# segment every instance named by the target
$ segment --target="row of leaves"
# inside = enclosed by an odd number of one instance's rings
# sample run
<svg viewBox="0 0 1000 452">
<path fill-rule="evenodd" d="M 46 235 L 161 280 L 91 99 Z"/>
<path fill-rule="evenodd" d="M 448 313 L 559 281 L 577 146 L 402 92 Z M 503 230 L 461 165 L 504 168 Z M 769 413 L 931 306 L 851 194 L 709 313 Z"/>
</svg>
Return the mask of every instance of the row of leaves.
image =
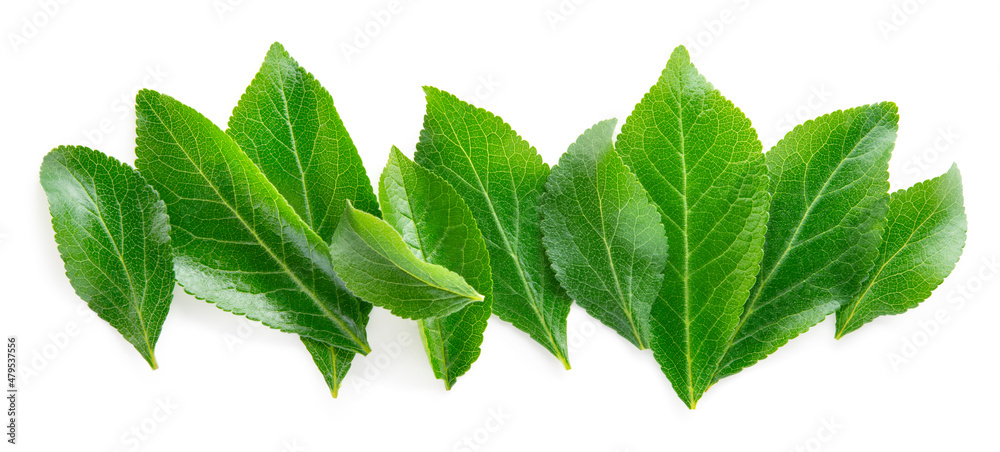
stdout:
<svg viewBox="0 0 1000 452">
<path fill-rule="evenodd" d="M 750 366 L 836 311 L 837 338 L 882 315 L 904 312 L 928 297 L 953 269 L 965 243 L 966 221 L 958 169 L 889 195 L 887 166 L 898 128 L 895 104 L 881 103 L 830 113 L 796 127 L 766 154 L 749 120 L 694 69 L 683 46 L 674 51 L 658 81 L 636 106 L 615 139 L 616 120 L 602 121 L 583 133 L 551 170 L 532 147 L 498 117 L 435 88 L 426 87 L 427 110 L 413 162 L 394 147 L 379 180 L 377 197 L 329 93 L 276 43 L 233 112 L 225 132 L 187 105 L 148 89 L 137 95 L 136 169 L 84 146 L 54 149 L 42 163 L 41 182 L 49 198 L 56 238 L 72 286 L 99 316 L 115 326 L 155 369 L 154 348 L 170 303 L 175 280 L 189 293 L 229 311 L 300 336 L 335 396 L 355 354 L 370 352 L 365 332 L 372 304 L 417 322 L 433 372 L 449 388 L 476 360 L 490 313 L 526 332 L 569 368 L 565 323 L 572 301 L 639 348 L 650 348 L 681 399 L 691 408 L 711 384 Z"/>
</svg>

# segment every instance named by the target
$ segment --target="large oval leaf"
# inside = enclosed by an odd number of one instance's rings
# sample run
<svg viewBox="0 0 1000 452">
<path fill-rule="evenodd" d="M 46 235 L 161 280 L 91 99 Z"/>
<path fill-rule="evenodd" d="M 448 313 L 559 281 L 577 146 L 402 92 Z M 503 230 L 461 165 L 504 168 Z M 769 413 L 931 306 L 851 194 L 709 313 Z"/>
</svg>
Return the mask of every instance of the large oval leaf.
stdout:
<svg viewBox="0 0 1000 452">
<path fill-rule="evenodd" d="M 882 240 L 872 273 L 857 296 L 837 312 L 836 338 L 855 330 L 879 316 L 898 314 L 913 308 L 930 296 L 932 291 L 951 273 L 961 255 L 966 239 L 967 226 L 962 189 L 962 178 L 956 165 L 943 175 L 920 183 L 890 195 Z"/>
<path fill-rule="evenodd" d="M 720 366 L 717 379 L 733 374 L 769 355 L 788 341 L 809 329 L 856 295 L 872 268 L 880 240 L 880 223 L 885 217 L 888 186 L 888 162 L 896 135 L 898 115 L 894 104 L 882 103 L 831 113 L 796 127 L 766 154 L 772 202 L 760 274 L 744 309 L 737 332 L 729 343 L 727 354 Z"/>
<path fill-rule="evenodd" d="M 359 300 L 348 292 L 336 276 L 329 255 L 329 246 L 309 228 L 233 140 L 205 117 L 170 97 L 144 89 L 137 97 L 137 167 L 164 198 L 171 221 L 177 279 L 186 290 L 227 310 L 261 322 L 268 326 L 357 352 L 368 353 Z"/>
<path fill-rule="evenodd" d="M 157 368 L 154 349 L 171 302 L 174 285 L 173 263 L 169 241 L 169 224 L 164 203 L 139 173 L 125 164 L 92 149 L 76 146 L 56 148 L 46 156 L 41 167 L 40 180 L 48 198 L 55 238 L 70 281 L 76 292 L 99 317 L 107 321 L 123 335 L 153 368 Z"/>
<path fill-rule="evenodd" d="M 235 140 L 304 221 L 326 242 L 330 240 L 342 214 L 345 201 L 349 200 L 359 209 L 379 216 L 376 199 L 359 154 L 334 106 L 332 96 L 315 78 L 297 63 L 279 43 L 273 43 L 260 69 L 233 111 L 227 132 Z M 350 367 L 355 353 L 303 337 L 303 341 L 335 396 L 343 379 Z M 366 326 L 372 305 L 361 301 L 359 323 Z"/>
<path fill-rule="evenodd" d="M 652 350 L 678 395 L 691 408 L 711 384 L 726 344 L 736 327 L 743 304 L 754 282 L 760 259 L 768 206 L 767 181 L 761 145 L 748 119 L 701 75 L 690 62 L 687 51 L 681 46 L 673 52 L 658 81 L 643 98 L 624 124 L 617 143 L 617 149 L 661 210 L 670 250 L 663 284 L 651 315 Z"/>
<path fill-rule="evenodd" d="M 652 305 L 661 287 L 667 256 L 667 241 L 656 205 L 651 203 L 646 192 L 614 149 L 613 136 L 616 120 L 606 120 L 583 133 L 561 158 L 549 177 L 542 203 L 544 243 L 557 277 L 570 296 L 589 313 L 641 349 L 649 346 L 649 316 Z"/>
<path fill-rule="evenodd" d="M 427 110 L 415 157 L 416 162 L 447 180 L 459 193 L 469 206 L 486 241 L 493 275 L 493 310 L 499 317 L 525 332 L 556 356 L 569 369 L 566 341 L 566 323 L 571 301 L 556 279 L 543 248 L 540 224 L 540 197 L 550 170 L 534 149 L 497 116 L 459 100 L 455 96 L 432 87 L 425 87 Z"/>
</svg>

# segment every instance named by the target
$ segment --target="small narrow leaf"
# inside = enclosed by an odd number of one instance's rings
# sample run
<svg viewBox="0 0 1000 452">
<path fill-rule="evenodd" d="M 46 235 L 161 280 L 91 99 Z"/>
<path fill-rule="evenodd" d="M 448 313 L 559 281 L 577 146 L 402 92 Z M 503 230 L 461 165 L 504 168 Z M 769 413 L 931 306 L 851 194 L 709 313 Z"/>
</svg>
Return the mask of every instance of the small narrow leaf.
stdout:
<svg viewBox="0 0 1000 452">
<path fill-rule="evenodd" d="M 330 240 L 342 214 L 345 200 L 349 200 L 360 209 L 376 216 L 380 215 L 373 190 L 357 150 L 335 108 L 332 97 L 315 78 L 297 63 L 279 43 L 274 43 L 269 50 L 261 67 L 230 117 L 228 132 L 304 221 L 324 242 Z M 336 394 L 355 353 L 304 337 L 303 341 L 323 373 L 332 393 Z M 361 326 L 367 325 L 371 305 L 362 301 L 359 322 Z"/>
<path fill-rule="evenodd" d="M 112 325 L 132 344 L 153 369 L 157 368 L 154 349 L 171 302 L 174 285 L 174 274 L 169 238 L 169 222 L 164 204 L 154 190 L 139 173 L 125 164 L 92 149 L 77 146 L 56 148 L 46 156 L 41 167 L 40 180 L 48 198 L 55 238 L 70 281 L 76 292 L 98 316 Z"/>
<path fill-rule="evenodd" d="M 641 349 L 649 346 L 649 315 L 652 304 L 660 289 L 667 257 L 667 242 L 657 207 L 651 203 L 646 192 L 614 149 L 613 136 L 616 120 L 608 120 L 599 123 L 581 135 L 560 159 L 548 179 L 542 201 L 543 223 L 543 240 L 557 278 L 571 297 L 589 313 Z"/>
<path fill-rule="evenodd" d="M 187 291 L 224 309 L 261 322 L 268 326 L 357 352 L 368 353 L 360 302 L 344 288 L 334 272 L 327 243 L 315 234 L 232 139 L 205 117 L 170 97 L 148 90 L 142 90 L 137 97 L 137 167 L 162 196 L 170 213 L 177 280 Z"/>
<path fill-rule="evenodd" d="M 558 283 L 544 252 L 540 223 L 540 197 L 550 170 L 534 149 L 497 116 L 459 100 L 455 96 L 432 87 L 425 87 L 427 110 L 415 157 L 417 163 L 442 177 L 456 189 L 468 205 L 487 244 L 493 277 L 493 310 L 499 317 L 525 332 L 556 356 L 567 369 L 566 322 L 572 301 Z"/>
<path fill-rule="evenodd" d="M 885 216 L 888 186 L 888 162 L 896 135 L 898 117 L 895 104 L 881 103 L 832 113 L 807 122 L 788 133 L 766 156 L 771 183 L 772 203 L 760 274 L 745 307 L 738 330 L 729 343 L 727 354 L 720 366 L 717 379 L 731 375 L 766 357 L 788 341 L 809 329 L 855 296 L 872 269 L 880 240 L 880 223 Z"/>
<path fill-rule="evenodd" d="M 410 250 L 419 258 L 429 263 L 440 265 L 460 275 L 478 292 L 484 294 L 484 301 L 471 303 L 455 313 L 440 318 L 418 320 L 422 340 L 436 378 L 441 379 L 449 389 L 461 375 L 468 371 L 479 355 L 484 331 L 491 313 L 492 283 L 488 253 L 482 236 L 468 207 L 453 187 L 440 177 L 414 163 L 393 147 L 379 184 L 379 199 L 384 211 L 385 220 L 397 230 Z"/>
<path fill-rule="evenodd" d="M 456 312 L 470 303 L 483 300 L 484 296 L 480 294 L 459 275 L 442 266 L 425 262 L 413 254 L 398 232 L 387 223 L 377 217 L 353 208 L 348 202 L 340 223 L 335 231 L 331 247 L 332 258 L 339 275 L 354 294 L 375 305 L 388 309 L 396 316 L 412 319 L 420 319 L 441 317 Z"/>
<path fill-rule="evenodd" d="M 660 208 L 670 249 L 663 284 L 651 313 L 651 333 L 653 353 L 681 399 L 691 408 L 711 384 L 726 343 L 735 330 L 743 304 L 754 282 L 761 256 L 768 205 L 767 180 L 762 146 L 748 119 L 694 68 L 684 47 L 679 47 L 672 54 L 658 81 L 644 97 L 626 121 L 617 142 L 618 151 Z"/>
<path fill-rule="evenodd" d="M 882 240 L 875 263 L 875 269 L 857 296 L 837 312 L 836 338 L 855 330 L 879 316 L 898 314 L 915 307 L 930 296 L 932 291 L 952 272 L 961 254 L 966 240 L 967 224 L 964 205 L 961 175 L 954 164 L 946 174 L 891 194 L 888 203 L 888 211 Z"/>
</svg>

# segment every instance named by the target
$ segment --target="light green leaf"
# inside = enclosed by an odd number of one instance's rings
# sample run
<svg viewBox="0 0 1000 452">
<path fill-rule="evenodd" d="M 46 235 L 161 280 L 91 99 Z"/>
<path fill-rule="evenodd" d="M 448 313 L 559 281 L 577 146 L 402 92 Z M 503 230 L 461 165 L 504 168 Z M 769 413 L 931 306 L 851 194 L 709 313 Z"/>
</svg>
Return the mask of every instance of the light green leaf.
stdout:
<svg viewBox="0 0 1000 452">
<path fill-rule="evenodd" d="M 566 321 L 572 301 L 558 283 L 544 252 L 540 224 L 540 197 L 550 170 L 534 149 L 497 116 L 459 100 L 455 96 L 432 87 L 425 87 L 427 110 L 415 157 L 417 163 L 442 177 L 455 188 L 468 205 L 486 242 L 493 276 L 493 310 L 499 317 L 525 332 L 556 356 L 569 369 L 566 341 Z"/>
<path fill-rule="evenodd" d="M 205 117 L 170 97 L 143 89 L 137 97 L 137 165 L 140 171 L 161 194 L 170 213 L 177 280 L 187 291 L 224 309 L 261 322 L 268 326 L 357 352 L 368 353 L 359 300 L 348 293 L 334 273 L 327 243 L 308 227 L 233 140 Z"/>
<path fill-rule="evenodd" d="M 48 198 L 55 238 L 69 279 L 76 292 L 98 316 L 112 325 L 131 343 L 153 369 L 157 368 L 154 349 L 172 299 L 174 276 L 169 237 L 169 222 L 164 204 L 142 176 L 127 165 L 92 149 L 77 146 L 56 148 L 46 156 L 41 167 L 40 180 Z"/>
<path fill-rule="evenodd" d="M 660 208 L 670 249 L 663 284 L 651 313 L 651 339 L 654 355 L 681 399 L 691 408 L 711 384 L 726 343 L 735 330 L 743 304 L 754 282 L 760 259 L 768 206 L 767 180 L 762 147 L 748 119 L 701 75 L 690 62 L 687 51 L 680 46 L 673 53 L 658 81 L 644 97 L 626 121 L 617 142 L 618 151 Z"/>
<path fill-rule="evenodd" d="M 957 166 L 953 165 L 947 173 L 936 178 L 921 182 L 907 189 L 898 191 L 890 195 L 883 237 L 874 266 L 875 270 L 868 279 L 859 294 L 837 312 L 836 338 L 855 330 L 879 316 L 899 314 L 915 307 L 930 296 L 932 291 L 952 272 L 962 252 L 966 239 L 967 226 L 962 189 L 962 180 Z"/>
<path fill-rule="evenodd" d="M 570 295 L 593 316 L 641 349 L 649 347 L 649 311 L 662 285 L 667 256 L 667 241 L 659 213 L 639 182 L 614 149 L 613 138 L 616 120 L 607 120 L 597 124 L 582 134 L 560 159 L 548 179 L 542 201 L 543 223 L 543 240 L 557 278 Z"/>
<path fill-rule="evenodd" d="M 413 254 L 398 232 L 387 223 L 379 218 L 356 209 L 348 202 L 340 223 L 334 234 L 331 246 L 331 254 L 338 273 L 352 292 L 370 303 L 387 309 L 396 316 L 412 319 L 421 319 L 441 317 L 454 313 L 470 303 L 484 300 L 484 296 L 479 293 L 459 275 L 442 266 L 425 262 Z"/>
<path fill-rule="evenodd" d="M 317 80 L 294 60 L 279 43 L 274 43 L 269 50 L 261 67 L 230 117 L 228 132 L 304 221 L 324 241 L 330 240 L 342 214 L 345 200 L 349 200 L 360 209 L 375 215 L 380 215 L 373 190 L 357 150 L 335 108 L 332 97 Z M 301 337 L 330 386 L 331 393 L 335 394 L 354 357 L 353 352 Z M 361 301 L 359 325 L 367 325 L 371 304 Z"/>
<path fill-rule="evenodd" d="M 480 353 L 480 346 L 490 313 L 492 284 L 488 253 L 482 236 L 468 207 L 453 187 L 440 177 L 414 163 L 393 147 L 379 184 L 379 197 L 386 221 L 401 234 L 403 240 L 415 256 L 429 263 L 440 265 L 458 274 L 478 292 L 484 294 L 484 301 L 471 303 L 455 313 L 440 318 L 418 320 L 422 340 L 436 378 L 442 379 L 448 389 L 469 369 Z"/>
<path fill-rule="evenodd" d="M 880 223 L 885 216 L 888 186 L 887 165 L 896 135 L 898 117 L 895 104 L 881 103 L 832 113 L 798 126 L 785 136 L 766 156 L 771 183 L 772 203 L 760 274 L 745 307 L 738 330 L 732 339 L 717 376 L 721 378 L 735 373 L 766 357 L 789 340 L 804 332 L 853 298 L 870 274 L 880 241 Z"/>
</svg>

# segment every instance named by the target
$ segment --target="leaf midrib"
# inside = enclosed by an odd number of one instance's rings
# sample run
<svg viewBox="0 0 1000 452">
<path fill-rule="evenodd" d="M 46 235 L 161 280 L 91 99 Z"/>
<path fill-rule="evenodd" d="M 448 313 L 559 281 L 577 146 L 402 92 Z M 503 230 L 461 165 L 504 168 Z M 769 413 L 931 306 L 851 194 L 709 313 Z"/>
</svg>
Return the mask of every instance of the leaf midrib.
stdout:
<svg viewBox="0 0 1000 452">
<path fill-rule="evenodd" d="M 279 89 L 276 90 L 280 93 L 286 128 L 287 127 L 291 144 L 291 150 L 295 158 L 300 177 L 299 178 L 302 189 L 304 206 L 308 223 L 312 227 L 318 229 L 314 222 L 312 211 L 310 204 L 310 197 L 306 182 L 306 178 L 305 171 L 301 162 L 294 130 L 292 126 L 290 112 L 288 108 L 288 99 L 284 91 L 285 82 L 283 72 L 278 67 L 277 74 L 279 81 Z M 307 89 L 304 85 L 302 89 Z"/>
<path fill-rule="evenodd" d="M 598 206 L 600 214 L 601 237 L 615 284 L 621 306 L 634 336 L 635 336 L 639 350 L 646 348 L 633 317 L 633 310 L 629 299 L 627 299 L 621 286 L 621 283 L 607 238 L 607 234 L 602 193 L 598 186 L 600 178 L 600 162 L 596 161 L 598 164 L 595 171 L 595 192 L 598 202 Z M 580 197 L 576 197 L 578 205 L 580 204 Z"/>
</svg>

